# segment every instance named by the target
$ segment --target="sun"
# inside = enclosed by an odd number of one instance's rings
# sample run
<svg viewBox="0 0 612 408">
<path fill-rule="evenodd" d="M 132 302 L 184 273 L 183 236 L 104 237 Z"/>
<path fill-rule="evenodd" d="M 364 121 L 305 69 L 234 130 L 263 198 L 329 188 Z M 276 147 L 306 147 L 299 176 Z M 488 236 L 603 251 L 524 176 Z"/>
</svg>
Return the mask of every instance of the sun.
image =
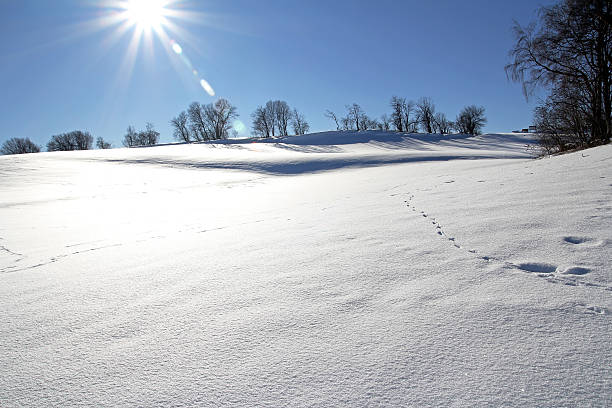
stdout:
<svg viewBox="0 0 612 408">
<path fill-rule="evenodd" d="M 165 7 L 168 1 L 160 0 L 127 0 L 125 4 L 125 10 L 128 20 L 140 28 L 147 30 L 159 27 L 164 21 L 167 11 Z"/>
</svg>

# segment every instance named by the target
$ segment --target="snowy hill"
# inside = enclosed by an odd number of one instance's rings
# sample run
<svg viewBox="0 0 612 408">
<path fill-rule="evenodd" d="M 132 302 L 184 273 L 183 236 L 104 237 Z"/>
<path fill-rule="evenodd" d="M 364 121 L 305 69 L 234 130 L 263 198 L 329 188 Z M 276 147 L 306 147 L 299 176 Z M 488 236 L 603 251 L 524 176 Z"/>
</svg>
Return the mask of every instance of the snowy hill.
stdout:
<svg viewBox="0 0 612 408">
<path fill-rule="evenodd" d="M 532 143 L 531 135 L 438 136 L 371 132 L 327 132 L 272 140 L 237 140 L 213 143 L 0 157 L 0 338 L 0 406 L 381 406 L 610 406 L 612 279 L 612 145 L 551 158 L 535 159 L 525 145 Z"/>
</svg>

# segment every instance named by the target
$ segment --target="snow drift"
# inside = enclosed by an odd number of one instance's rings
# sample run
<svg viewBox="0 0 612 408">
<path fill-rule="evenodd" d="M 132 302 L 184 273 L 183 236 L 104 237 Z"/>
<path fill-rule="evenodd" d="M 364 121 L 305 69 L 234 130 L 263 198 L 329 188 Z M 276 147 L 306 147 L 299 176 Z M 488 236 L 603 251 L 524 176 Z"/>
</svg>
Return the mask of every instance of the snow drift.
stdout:
<svg viewBox="0 0 612 408">
<path fill-rule="evenodd" d="M 0 157 L 0 337 L 0 406 L 228 406 L 604 406 L 612 404 L 610 388 L 612 357 L 610 342 L 612 211 L 612 146 L 606 146 L 557 157 L 534 160 L 527 148 L 531 135 L 438 136 L 371 132 L 330 132 L 266 141 L 245 140 L 217 143 Z"/>
</svg>

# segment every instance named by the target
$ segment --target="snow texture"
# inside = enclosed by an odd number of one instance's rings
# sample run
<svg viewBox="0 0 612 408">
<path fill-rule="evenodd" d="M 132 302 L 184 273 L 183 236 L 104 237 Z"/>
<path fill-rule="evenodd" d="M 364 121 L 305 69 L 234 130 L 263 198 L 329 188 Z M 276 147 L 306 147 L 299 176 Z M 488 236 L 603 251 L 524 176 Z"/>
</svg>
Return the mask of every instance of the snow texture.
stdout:
<svg viewBox="0 0 612 408">
<path fill-rule="evenodd" d="M 0 407 L 55 406 L 466 406 L 611 407 L 612 217 L 612 145 L 536 160 L 525 146 L 533 141 L 528 134 L 469 136 L 414 135 L 378 132 L 330 132 L 265 141 L 249 140 L 142 148 L 0 157 Z"/>
</svg>

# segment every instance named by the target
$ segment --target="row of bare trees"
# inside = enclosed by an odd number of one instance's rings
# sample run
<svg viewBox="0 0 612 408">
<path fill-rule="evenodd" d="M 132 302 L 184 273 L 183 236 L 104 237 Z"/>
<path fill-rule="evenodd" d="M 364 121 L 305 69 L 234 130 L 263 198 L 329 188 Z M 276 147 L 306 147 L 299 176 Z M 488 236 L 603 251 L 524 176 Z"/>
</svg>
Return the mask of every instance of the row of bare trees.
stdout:
<svg viewBox="0 0 612 408">
<path fill-rule="evenodd" d="M 342 117 L 338 117 L 335 112 L 328 110 L 325 113 L 325 117 L 335 122 L 336 130 L 355 130 L 359 131 L 364 130 L 373 130 L 377 129 L 384 130 L 389 130 L 389 118 L 384 114 L 380 122 L 372 119 L 367 115 L 359 104 L 354 103 L 350 105 L 346 105 L 346 115 Z"/>
<path fill-rule="evenodd" d="M 530 97 L 538 87 L 548 90 L 548 96 L 535 108 L 534 123 L 540 138 L 540 144 L 546 153 L 583 148 L 609 143 L 612 133 L 612 2 L 608 0 L 563 0 L 556 4 L 539 8 L 539 21 L 524 27 L 516 23 L 514 28 L 516 41 L 510 52 L 511 61 L 506 67 L 506 72 L 512 80 L 522 83 L 525 96 Z"/>
<path fill-rule="evenodd" d="M 231 121 L 238 116 L 236 108 L 225 99 L 220 99 L 213 103 L 204 105 L 194 101 L 186 111 L 182 112 L 170 122 L 173 128 L 175 138 L 183 142 L 226 139 L 232 130 Z M 93 138 L 89 132 L 77 131 L 54 135 L 47 144 L 47 151 L 87 150 L 93 148 Z M 151 146 L 159 142 L 160 133 L 155 130 L 153 124 L 147 123 L 144 130 L 136 130 L 133 126 L 129 125 L 121 143 L 126 147 Z M 0 149 L 1 154 L 16 154 L 40 152 L 40 148 L 29 139 L 13 138 L 6 141 Z M 288 117 L 295 117 L 296 126 L 304 133 L 308 130 L 308 125 L 301 116 L 295 110 L 295 114 Z M 96 141 L 96 147 L 100 149 L 110 149 L 112 145 L 99 136 Z"/>
<path fill-rule="evenodd" d="M 0 149 L 0 153 L 4 155 L 16 154 L 37 153 L 41 150 L 39 146 L 34 143 L 28 138 L 11 138 L 3 143 L 2 147 Z"/>
<path fill-rule="evenodd" d="M 129 125 L 123 139 L 122 144 L 126 147 L 151 146 L 157 144 L 159 140 L 160 133 L 156 131 L 152 123 L 147 123 L 144 130 L 136 131 L 134 127 Z"/>
<path fill-rule="evenodd" d="M 484 114 L 485 109 L 474 105 L 466 106 L 459 114 L 454 122 L 447 119 L 444 113 L 436 112 L 436 108 L 431 98 L 422 98 L 417 102 L 401 97 L 393 96 L 390 101 L 391 113 L 382 115 L 379 120 L 371 119 L 358 104 L 346 105 L 346 116 L 338 117 L 333 111 L 327 110 L 324 116 L 334 122 L 337 130 L 382 130 L 386 131 L 393 130 L 400 132 L 416 133 L 420 130 L 427 133 L 434 133 L 447 134 L 455 131 L 465 134 L 480 134 L 487 120 Z"/>
<path fill-rule="evenodd" d="M 287 102 L 279 100 L 270 100 L 263 106 L 258 106 L 251 116 L 252 122 L 253 132 L 255 136 L 264 137 L 289 136 L 289 127 L 291 124 L 294 134 L 302 135 L 308 132 L 310 127 L 304 116 L 296 109 L 291 109 Z"/>
<path fill-rule="evenodd" d="M 187 111 L 183 111 L 176 117 L 170 121 L 175 139 L 183 142 L 217 140 L 228 138 L 233 130 L 232 127 L 232 121 L 238 117 L 237 108 L 225 99 L 221 98 L 214 103 L 210 103 L 205 105 L 194 101 L 188 108 Z"/>
<path fill-rule="evenodd" d="M 50 141 L 47 144 L 47 151 L 61 151 L 84 150 L 88 150 L 92 148 L 93 142 L 93 136 L 88 132 L 78 130 L 70 132 L 52 136 Z"/>
<path fill-rule="evenodd" d="M 89 132 L 77 130 L 52 136 L 50 141 L 47 144 L 47 151 L 63 151 L 86 150 L 92 149 L 93 143 L 93 138 Z M 41 151 L 41 147 L 34 143 L 28 138 L 11 138 L 3 143 L 2 147 L 0 147 L 0 153 L 5 155 L 18 154 L 37 153 Z M 105 141 L 102 137 L 98 137 L 96 141 L 96 147 L 99 149 L 108 149 L 112 147 L 110 143 Z"/>
<path fill-rule="evenodd" d="M 327 110 L 326 116 L 334 121 L 338 130 L 395 130 L 401 132 L 416 132 L 420 129 L 425 132 L 446 134 L 454 130 L 461 133 L 478 134 L 486 122 L 484 115 L 484 107 L 466 106 L 452 123 L 443 113 L 436 112 L 434 104 L 430 98 L 422 98 L 416 103 L 394 95 L 390 100 L 391 113 L 382 115 L 380 120 L 371 119 L 358 104 L 346 105 L 346 116 L 339 118 L 334 112 Z M 220 99 L 213 103 L 205 104 L 194 102 L 184 111 L 170 121 L 175 139 L 185 142 L 227 139 L 233 131 L 232 121 L 238 117 L 237 109 L 225 99 Z M 272 100 L 256 109 L 251 116 L 254 136 L 264 137 L 288 136 L 290 126 L 296 136 L 309 132 L 309 124 L 297 109 L 291 109 L 286 101 Z M 89 132 L 74 131 L 53 136 L 47 145 L 47 151 L 87 150 L 93 147 L 93 138 Z M 121 143 L 126 147 L 151 146 L 158 143 L 160 134 L 151 123 L 147 123 L 144 130 L 137 130 L 130 125 Z M 11 154 L 37 152 L 41 149 L 28 139 L 13 138 L 4 143 L 0 151 L 4 154 Z M 96 141 L 96 148 L 107 149 L 113 146 L 100 137 Z"/>
<path fill-rule="evenodd" d="M 186 111 L 182 112 L 170 122 L 173 128 L 175 138 L 183 142 L 226 139 L 233 130 L 230 122 L 238 116 L 236 108 L 225 99 L 220 99 L 213 103 L 204 105 L 194 101 Z M 51 140 L 47 143 L 47 151 L 87 150 L 92 149 L 94 140 L 90 133 L 79 130 L 52 136 Z M 147 123 L 144 130 L 136 130 L 133 126 L 129 125 L 121 143 L 126 147 L 151 146 L 159 142 L 160 133 L 155 130 L 153 124 Z M 3 143 L 0 153 L 5 154 L 18 154 L 40 152 L 40 147 L 27 138 L 12 138 Z M 304 133 L 308 131 L 308 125 L 301 114 L 294 111 L 288 117 L 293 119 L 294 127 Z M 97 149 L 106 149 L 113 148 L 111 144 L 99 136 L 96 141 Z"/>
</svg>

